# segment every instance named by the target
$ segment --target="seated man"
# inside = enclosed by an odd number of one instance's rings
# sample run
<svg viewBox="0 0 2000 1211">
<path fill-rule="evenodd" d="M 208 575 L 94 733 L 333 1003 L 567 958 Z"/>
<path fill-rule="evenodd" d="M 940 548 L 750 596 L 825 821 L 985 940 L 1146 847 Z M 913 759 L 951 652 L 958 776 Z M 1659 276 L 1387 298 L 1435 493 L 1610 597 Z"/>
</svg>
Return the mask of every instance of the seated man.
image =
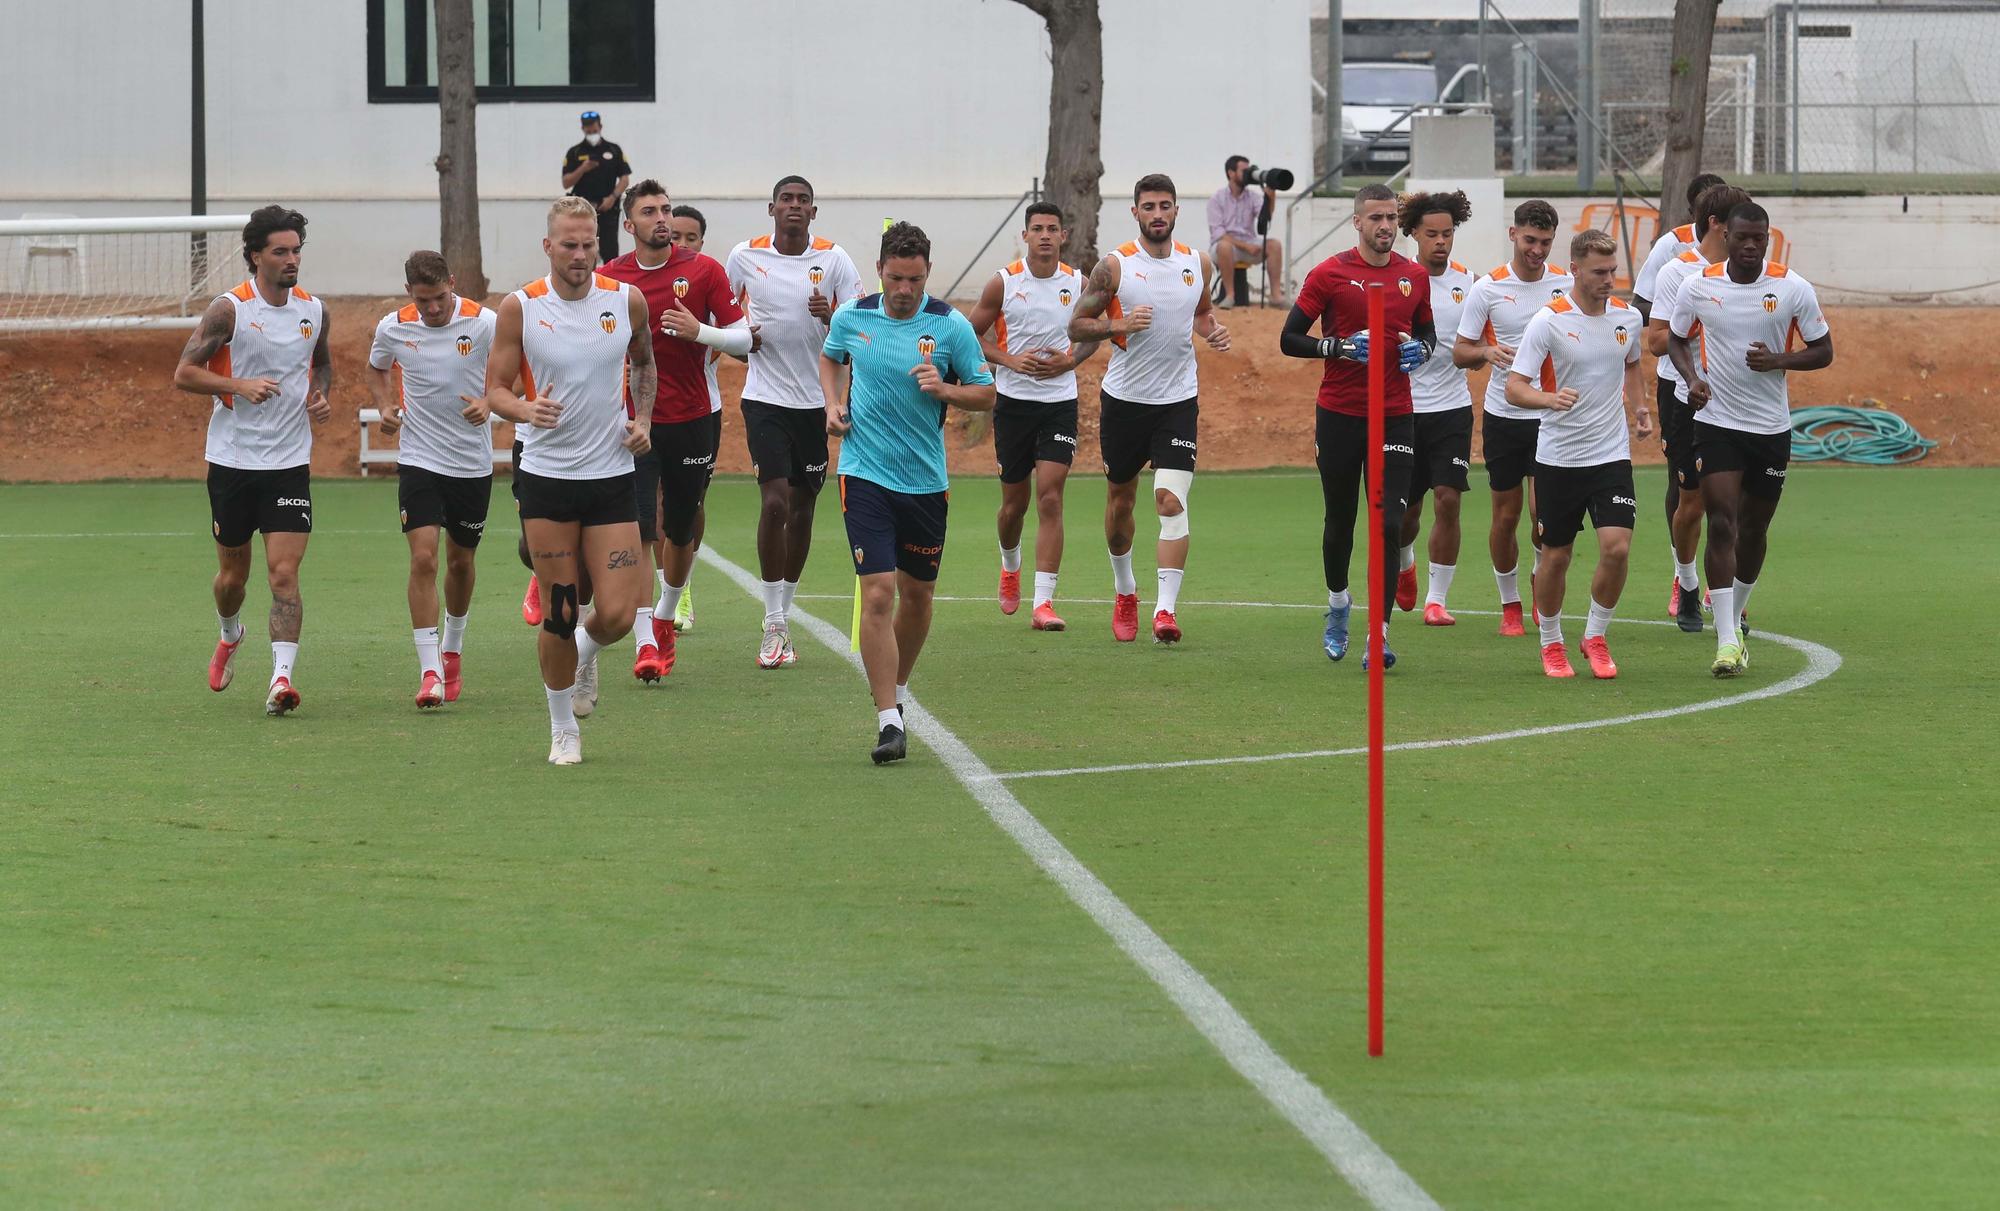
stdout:
<svg viewBox="0 0 2000 1211">
<path fill-rule="evenodd" d="M 1264 264 L 1267 303 L 1282 307 L 1290 304 L 1280 284 L 1283 260 L 1280 240 L 1258 234 L 1257 224 L 1263 208 L 1275 200 L 1276 192 L 1268 183 L 1257 192 L 1250 189 L 1245 179 L 1252 165 L 1247 156 L 1231 155 L 1225 162 L 1226 185 L 1211 196 L 1206 210 L 1212 256 L 1224 297 L 1218 300 L 1223 308 L 1234 305 L 1227 293 L 1233 283 L 1236 265 Z"/>
</svg>

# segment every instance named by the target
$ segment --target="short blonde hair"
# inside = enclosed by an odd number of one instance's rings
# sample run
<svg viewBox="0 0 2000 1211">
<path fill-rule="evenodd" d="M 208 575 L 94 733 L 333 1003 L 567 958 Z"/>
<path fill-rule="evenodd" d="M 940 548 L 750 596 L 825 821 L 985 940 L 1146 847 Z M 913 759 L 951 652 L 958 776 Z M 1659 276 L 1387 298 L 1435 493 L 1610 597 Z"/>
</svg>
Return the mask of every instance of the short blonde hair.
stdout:
<svg viewBox="0 0 2000 1211">
<path fill-rule="evenodd" d="M 597 213 L 596 207 L 586 199 L 575 196 L 564 196 L 556 199 L 548 211 L 548 226 L 551 231 L 558 219 L 571 218 L 581 218 L 596 223 Z"/>
<path fill-rule="evenodd" d="M 1615 239 L 1606 231 L 1599 229 L 1588 229 L 1576 234 L 1571 243 L 1571 258 L 1572 263 L 1590 255 L 1615 255 L 1617 250 Z"/>
</svg>

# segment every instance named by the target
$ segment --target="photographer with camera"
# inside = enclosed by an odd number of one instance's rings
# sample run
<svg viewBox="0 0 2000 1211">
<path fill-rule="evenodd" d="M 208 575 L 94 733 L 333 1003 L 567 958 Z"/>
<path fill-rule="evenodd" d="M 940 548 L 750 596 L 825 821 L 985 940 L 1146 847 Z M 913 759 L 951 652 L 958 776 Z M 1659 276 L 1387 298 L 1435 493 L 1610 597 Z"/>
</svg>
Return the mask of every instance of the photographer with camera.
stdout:
<svg viewBox="0 0 2000 1211">
<path fill-rule="evenodd" d="M 1233 305 L 1229 295 L 1237 265 L 1263 264 L 1265 271 L 1267 304 L 1282 307 L 1290 304 L 1282 289 L 1283 258 L 1280 241 L 1265 234 L 1278 191 L 1291 186 L 1294 175 L 1283 169 L 1261 170 L 1242 155 L 1231 155 L 1225 162 L 1226 185 L 1212 194 L 1206 209 L 1212 256 L 1222 288 L 1219 304 L 1226 308 Z"/>
</svg>

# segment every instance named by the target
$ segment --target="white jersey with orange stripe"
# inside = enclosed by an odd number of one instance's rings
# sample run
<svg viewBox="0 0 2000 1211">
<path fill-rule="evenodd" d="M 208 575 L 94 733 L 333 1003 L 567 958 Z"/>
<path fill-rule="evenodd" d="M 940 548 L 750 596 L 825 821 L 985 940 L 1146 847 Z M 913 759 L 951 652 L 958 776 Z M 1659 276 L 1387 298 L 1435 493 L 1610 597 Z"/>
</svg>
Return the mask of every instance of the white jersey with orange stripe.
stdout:
<svg viewBox="0 0 2000 1211">
<path fill-rule="evenodd" d="M 1622 300 L 1612 298 L 1598 316 L 1587 315 L 1566 299 L 1555 300 L 1539 311 L 1526 328 L 1512 368 L 1545 391 L 1576 390 L 1578 400 L 1568 411 L 1544 411 L 1537 433 L 1536 463 L 1556 467 L 1593 467 L 1631 459 L 1624 394 L 1626 368 L 1640 359 L 1642 326 L 1638 312 Z"/>
<path fill-rule="evenodd" d="M 1766 262 L 1755 281 L 1739 284 L 1727 274 L 1727 261 L 1712 264 L 1684 283 L 1669 324 L 1672 331 L 1685 339 L 1698 332 L 1698 362 L 1712 392 L 1708 404 L 1695 414 L 1698 421 L 1744 432 L 1773 435 L 1788 432 L 1791 426 L 1788 386 L 1784 370 L 1752 371 L 1746 360 L 1751 343 L 1760 343 L 1773 352 L 1785 352 L 1827 335 L 1830 330 L 1812 285 L 1780 263 Z"/>
<path fill-rule="evenodd" d="M 993 339 L 1002 351 L 1022 354 L 1044 349 L 1067 351 L 1071 346 L 1067 329 L 1084 282 L 1079 271 L 1061 261 L 1048 277 L 1037 277 L 1024 260 L 1016 260 L 1001 270 L 1002 305 L 993 330 Z M 1011 399 L 1039 402 L 1061 402 L 1075 399 L 1078 393 L 1076 376 L 1073 370 L 1052 378 L 1034 379 L 995 364 L 993 368 L 997 391 Z"/>
<path fill-rule="evenodd" d="M 805 251 L 795 256 L 779 252 L 769 234 L 736 245 L 724 263 L 730 286 L 744 302 L 751 323 L 760 328 L 760 348 L 751 355 L 742 397 L 746 399 L 794 409 L 819 409 L 826 406 L 817 373 L 828 325 L 810 313 L 808 300 L 816 289 L 837 307 L 860 298 L 865 291 L 852 258 L 833 241 L 814 237 Z"/>
<path fill-rule="evenodd" d="M 470 425 L 463 419 L 464 397 L 481 398 L 497 314 L 472 299 L 456 298 L 446 323 L 435 328 L 424 322 L 414 302 L 384 316 L 377 324 L 369 357 L 370 367 L 392 372 L 405 420 L 398 439 L 398 463 L 457 478 L 483 477 L 492 474 L 492 439 L 486 425 Z"/>
<path fill-rule="evenodd" d="M 1654 284 L 1655 294 L 1647 296 L 1651 302 L 1651 319 L 1667 324 L 1687 279 L 1698 275 L 1710 263 L 1700 254 L 1698 247 L 1682 251 L 1661 268 Z M 1661 381 L 1675 384 L 1675 398 L 1685 403 L 1687 397 L 1686 385 L 1673 365 L 1670 357 L 1662 356 L 1656 360 L 1656 376 Z"/>
<path fill-rule="evenodd" d="M 1112 338 L 1113 349 L 1101 388 L 1120 401 L 1163 406 L 1195 398 L 1199 391 L 1192 322 L 1205 287 L 1201 254 L 1176 241 L 1164 257 L 1155 257 L 1137 242 L 1127 242 L 1110 253 L 1119 260 L 1119 287 L 1105 314 L 1117 319 L 1139 306 L 1152 307 L 1151 323 L 1143 331 Z"/>
<path fill-rule="evenodd" d="M 1665 232 L 1658 237 L 1633 281 L 1633 294 L 1637 297 L 1649 300 L 1657 307 L 1657 277 L 1661 270 L 1683 252 L 1697 248 L 1699 241 L 1694 224 L 1684 224 Z"/>
<path fill-rule="evenodd" d="M 1413 411 L 1417 413 L 1435 413 L 1470 407 L 1472 403 L 1466 370 L 1455 366 L 1448 350 L 1442 350 L 1409 374 Z M 1481 279 L 1463 265 L 1453 260 L 1444 271 L 1429 277 L 1430 303 L 1436 332 L 1442 334 L 1455 333 L 1471 288 Z"/>
<path fill-rule="evenodd" d="M 550 398 L 563 406 L 555 428 L 516 427 L 523 446 L 521 468 L 534 475 L 573 480 L 612 478 L 633 471 L 633 457 L 623 444 L 631 412 L 627 391 L 627 354 L 632 338 L 631 308 L 632 286 L 595 273 L 584 297 L 571 302 L 560 297 L 546 277 L 513 292 L 522 310 L 522 381 L 528 399 Z"/>
<path fill-rule="evenodd" d="M 1562 266 L 1546 265 L 1541 276 L 1533 281 L 1522 281 L 1515 273 L 1510 263 L 1499 267 L 1472 285 L 1455 335 L 1491 346 L 1502 345 L 1517 350 L 1530 320 L 1553 300 L 1566 297 L 1572 278 Z M 1485 413 L 1513 419 L 1540 420 L 1546 413 L 1517 407 L 1505 401 L 1505 373 L 1491 373 L 1482 403 Z"/>
<path fill-rule="evenodd" d="M 722 356 L 721 351 L 710 349 L 704 363 L 705 381 L 711 405 L 711 414 L 722 411 L 722 397 L 719 386 L 717 367 Z"/>
<path fill-rule="evenodd" d="M 312 354 L 325 321 L 323 303 L 299 287 L 291 287 L 276 306 L 265 300 L 252 282 L 246 281 L 217 298 L 233 306 L 234 324 L 229 342 L 208 362 L 210 371 L 238 379 L 266 378 L 279 384 L 275 394 L 260 404 L 243 395 L 214 395 L 204 454 L 210 464 L 241 470 L 277 470 L 309 464 L 312 441 L 311 424 L 304 405 L 310 388 Z"/>
</svg>

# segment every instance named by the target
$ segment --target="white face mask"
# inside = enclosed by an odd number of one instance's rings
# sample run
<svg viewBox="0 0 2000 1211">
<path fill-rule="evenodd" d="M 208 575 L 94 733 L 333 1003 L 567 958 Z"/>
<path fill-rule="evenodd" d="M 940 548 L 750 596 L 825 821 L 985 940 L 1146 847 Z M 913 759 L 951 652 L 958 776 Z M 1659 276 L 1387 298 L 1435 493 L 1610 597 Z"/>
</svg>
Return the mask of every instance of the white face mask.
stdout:
<svg viewBox="0 0 2000 1211">
<path fill-rule="evenodd" d="M 585 142 L 592 146 L 596 146 L 602 141 L 602 137 L 601 133 L 593 132 L 585 135 Z"/>
</svg>

